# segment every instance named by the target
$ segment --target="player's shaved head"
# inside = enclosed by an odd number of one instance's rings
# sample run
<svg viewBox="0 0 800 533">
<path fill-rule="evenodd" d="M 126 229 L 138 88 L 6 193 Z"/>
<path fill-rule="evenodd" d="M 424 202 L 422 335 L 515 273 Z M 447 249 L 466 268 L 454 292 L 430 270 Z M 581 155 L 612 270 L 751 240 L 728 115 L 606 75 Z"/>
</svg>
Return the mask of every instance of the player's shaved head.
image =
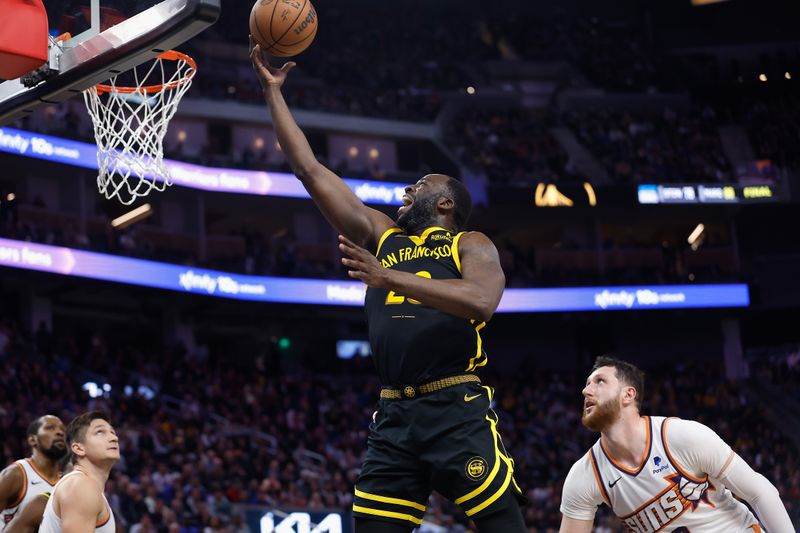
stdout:
<svg viewBox="0 0 800 533">
<path fill-rule="evenodd" d="M 44 423 L 44 418 L 49 415 L 43 415 L 33 420 L 29 425 L 27 429 L 27 435 L 29 436 L 36 435 Z"/>
<path fill-rule="evenodd" d="M 444 174 L 428 174 L 419 180 L 416 187 L 426 184 L 425 188 L 418 187 L 414 196 L 414 201 L 409 208 L 398 217 L 397 222 L 398 226 L 408 232 L 413 233 L 440 223 L 439 218 L 442 214 L 439 203 L 441 198 L 450 199 L 452 206 L 447 213 L 450 223 L 456 231 L 461 231 L 465 226 L 470 216 L 472 208 L 472 200 L 469 192 L 462 182 L 452 177 Z"/>
<path fill-rule="evenodd" d="M 44 415 L 32 421 L 27 428 L 27 434 L 28 442 L 34 450 L 38 450 L 46 456 L 54 460 L 60 460 L 66 453 L 66 443 L 64 437 L 64 425 L 59 417 L 52 415 Z"/>
</svg>

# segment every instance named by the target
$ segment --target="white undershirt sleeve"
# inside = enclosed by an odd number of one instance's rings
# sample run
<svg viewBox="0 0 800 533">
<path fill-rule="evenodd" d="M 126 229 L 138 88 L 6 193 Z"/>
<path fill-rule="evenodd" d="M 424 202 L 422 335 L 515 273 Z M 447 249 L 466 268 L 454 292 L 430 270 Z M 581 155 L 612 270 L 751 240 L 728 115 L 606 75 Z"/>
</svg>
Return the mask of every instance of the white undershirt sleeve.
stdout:
<svg viewBox="0 0 800 533">
<path fill-rule="evenodd" d="M 593 520 L 598 506 L 604 502 L 591 462 L 587 453 L 571 467 L 564 484 L 560 509 L 563 515 L 576 520 Z"/>
<path fill-rule="evenodd" d="M 736 495 L 747 501 L 755 512 L 760 522 L 769 533 L 794 533 L 795 529 L 775 487 L 767 478 L 755 471 L 742 459 L 734 453 L 730 464 L 718 479 L 728 487 Z"/>
<path fill-rule="evenodd" d="M 762 475 L 756 472 L 742 459 L 712 430 L 706 426 L 697 422 L 678 419 L 669 419 L 665 431 L 669 454 L 678 468 L 693 476 L 700 478 L 708 477 L 712 480 L 718 480 L 750 505 L 757 515 L 760 522 L 769 533 L 794 533 L 794 529 L 776 488 Z"/>
</svg>

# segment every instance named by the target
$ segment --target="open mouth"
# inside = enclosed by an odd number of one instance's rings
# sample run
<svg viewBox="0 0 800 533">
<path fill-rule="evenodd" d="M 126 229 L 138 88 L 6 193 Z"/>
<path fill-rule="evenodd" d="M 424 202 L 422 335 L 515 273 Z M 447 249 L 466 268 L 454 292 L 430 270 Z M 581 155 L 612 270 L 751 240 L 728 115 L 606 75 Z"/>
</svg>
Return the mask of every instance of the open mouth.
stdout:
<svg viewBox="0 0 800 533">
<path fill-rule="evenodd" d="M 596 404 L 594 401 L 590 401 L 588 400 L 584 402 L 584 411 L 588 411 L 596 406 Z"/>
<path fill-rule="evenodd" d="M 413 204 L 414 200 L 410 195 L 406 194 L 401 197 L 403 205 L 398 209 L 398 213 L 404 212 L 405 211 Z"/>
</svg>

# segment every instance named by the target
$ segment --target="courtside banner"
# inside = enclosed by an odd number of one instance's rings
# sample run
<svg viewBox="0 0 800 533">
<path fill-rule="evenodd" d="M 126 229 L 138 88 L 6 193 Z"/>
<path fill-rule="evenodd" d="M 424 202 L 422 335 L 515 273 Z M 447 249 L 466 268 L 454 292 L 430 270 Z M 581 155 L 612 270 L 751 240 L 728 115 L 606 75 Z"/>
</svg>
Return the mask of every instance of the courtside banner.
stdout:
<svg viewBox="0 0 800 533">
<path fill-rule="evenodd" d="M 310 197 L 294 174 L 208 167 L 164 159 L 164 163 L 169 170 L 175 185 L 207 191 L 310 199 Z M 97 169 L 97 147 L 92 144 L 9 128 L 0 128 L 0 151 L 84 168 Z M 405 184 L 364 180 L 344 179 L 346 183 L 363 202 L 387 205 L 402 205 Z"/>
<path fill-rule="evenodd" d="M 244 518 L 251 532 L 256 533 L 352 533 L 352 518 L 350 514 L 333 510 L 327 511 L 302 509 L 290 511 L 274 509 L 264 506 L 252 505 L 238 506 L 244 510 Z"/>
<path fill-rule="evenodd" d="M 361 282 L 329 280 L 252 276 L 130 258 L 8 239 L 0 239 L 0 266 L 19 268 L 203 295 L 243 300 L 282 303 L 360 306 L 364 303 L 365 287 Z M 682 285 L 537 289 L 506 289 L 497 312 L 521 313 L 534 312 L 640 310 L 656 309 L 748 307 L 749 303 L 748 287 L 744 284 L 714 284 L 710 285 Z"/>
</svg>

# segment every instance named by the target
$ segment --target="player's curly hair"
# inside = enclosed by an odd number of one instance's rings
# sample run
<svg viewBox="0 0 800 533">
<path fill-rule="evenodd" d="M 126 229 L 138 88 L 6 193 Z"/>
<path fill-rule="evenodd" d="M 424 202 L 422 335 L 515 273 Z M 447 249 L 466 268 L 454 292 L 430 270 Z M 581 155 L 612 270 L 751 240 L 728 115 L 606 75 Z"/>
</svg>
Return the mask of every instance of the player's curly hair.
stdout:
<svg viewBox="0 0 800 533">
<path fill-rule="evenodd" d="M 645 373 L 635 365 L 629 362 L 607 355 L 597 357 L 592 368 L 590 374 L 599 368 L 609 366 L 615 368 L 616 376 L 618 380 L 628 386 L 632 387 L 636 390 L 636 394 L 635 398 L 637 409 L 641 411 L 644 388 Z"/>
</svg>

